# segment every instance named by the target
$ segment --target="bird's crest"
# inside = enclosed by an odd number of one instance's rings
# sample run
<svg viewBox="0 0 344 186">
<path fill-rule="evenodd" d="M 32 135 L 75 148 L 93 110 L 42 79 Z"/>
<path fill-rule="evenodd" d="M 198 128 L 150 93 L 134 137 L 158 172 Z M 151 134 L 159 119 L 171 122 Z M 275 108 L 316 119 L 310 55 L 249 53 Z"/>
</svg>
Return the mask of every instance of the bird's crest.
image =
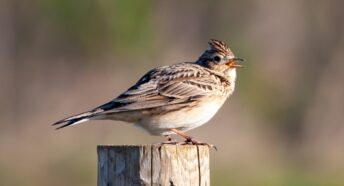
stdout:
<svg viewBox="0 0 344 186">
<path fill-rule="evenodd" d="M 232 51 L 229 48 L 225 43 L 219 40 L 213 39 L 212 39 L 208 42 L 210 46 L 210 51 L 222 54 L 223 55 L 233 55 Z"/>
</svg>

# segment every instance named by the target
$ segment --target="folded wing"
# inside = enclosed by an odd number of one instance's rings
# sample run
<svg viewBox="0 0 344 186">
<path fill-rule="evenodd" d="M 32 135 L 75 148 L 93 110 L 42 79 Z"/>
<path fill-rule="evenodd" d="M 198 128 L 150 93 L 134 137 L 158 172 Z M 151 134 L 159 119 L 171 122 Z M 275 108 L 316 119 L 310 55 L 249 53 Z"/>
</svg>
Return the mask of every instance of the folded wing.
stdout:
<svg viewBox="0 0 344 186">
<path fill-rule="evenodd" d="M 211 94 L 213 90 L 217 88 L 217 86 L 221 80 L 221 78 L 215 76 L 208 71 L 194 63 L 183 63 L 175 65 L 160 67 L 153 69 L 143 76 L 137 83 L 115 99 L 90 111 L 61 120 L 54 124 L 65 124 L 59 127 L 60 128 L 86 121 L 91 118 L 99 115 L 119 112 L 123 112 L 147 109 L 177 104 L 190 104 L 190 102 L 196 101 L 200 98 Z"/>
</svg>

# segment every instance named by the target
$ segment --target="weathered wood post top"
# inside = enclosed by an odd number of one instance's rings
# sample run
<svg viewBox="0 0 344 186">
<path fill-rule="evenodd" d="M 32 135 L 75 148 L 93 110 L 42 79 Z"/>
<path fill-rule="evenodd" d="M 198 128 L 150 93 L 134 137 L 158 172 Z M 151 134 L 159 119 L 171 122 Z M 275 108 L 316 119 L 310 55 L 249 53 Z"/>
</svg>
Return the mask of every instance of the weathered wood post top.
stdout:
<svg viewBox="0 0 344 186">
<path fill-rule="evenodd" d="M 101 145 L 97 147 L 98 155 L 98 186 L 130 186 L 134 185 L 145 186 L 157 185 L 180 186 L 210 186 L 209 165 L 209 150 L 208 146 L 198 145 L 141 145 L 105 146 Z"/>
</svg>

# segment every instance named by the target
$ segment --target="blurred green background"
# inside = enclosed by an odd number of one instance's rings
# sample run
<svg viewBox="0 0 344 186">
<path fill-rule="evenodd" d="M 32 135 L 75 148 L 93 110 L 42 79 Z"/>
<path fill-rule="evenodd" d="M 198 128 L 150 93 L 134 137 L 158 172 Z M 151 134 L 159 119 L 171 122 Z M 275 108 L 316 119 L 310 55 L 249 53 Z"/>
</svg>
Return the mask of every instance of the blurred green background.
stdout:
<svg viewBox="0 0 344 186">
<path fill-rule="evenodd" d="M 236 92 L 213 119 L 208 124 L 189 132 L 198 139 L 217 145 L 220 151 L 211 151 L 211 185 L 250 185 L 297 186 L 344 185 L 344 10 L 344 1 L 299 0 L 197 1 L 107 1 L 85 0 L 1 0 L 0 5 L 0 151 L 0 186 L 75 185 L 86 186 L 96 185 L 96 144 L 142 144 L 163 141 L 163 137 L 153 137 L 125 123 L 110 121 L 91 122 L 57 131 L 50 124 L 64 117 L 90 109 L 113 98 L 125 90 L 147 71 L 153 67 L 185 61 L 195 61 L 207 46 L 207 41 L 211 38 L 226 41 L 236 55 L 246 59 L 245 68 L 238 72 Z"/>
</svg>

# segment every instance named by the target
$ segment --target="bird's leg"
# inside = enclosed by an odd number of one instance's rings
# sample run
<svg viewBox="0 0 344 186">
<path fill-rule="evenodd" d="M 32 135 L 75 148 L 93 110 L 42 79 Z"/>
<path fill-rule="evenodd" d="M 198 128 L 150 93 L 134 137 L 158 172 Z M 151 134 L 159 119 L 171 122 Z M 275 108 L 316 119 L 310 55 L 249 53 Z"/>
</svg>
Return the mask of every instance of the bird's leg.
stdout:
<svg viewBox="0 0 344 186">
<path fill-rule="evenodd" d="M 181 144 L 184 145 L 188 144 L 197 145 L 205 145 L 209 147 L 214 148 L 216 150 L 217 150 L 216 146 L 206 143 L 201 142 L 194 139 L 192 138 L 194 137 L 189 136 L 183 132 L 179 130 L 175 129 L 171 129 L 172 132 L 176 133 L 176 134 L 181 136 L 181 137 L 185 138 L 185 142 Z"/>
<path fill-rule="evenodd" d="M 185 138 L 186 141 L 184 142 L 192 142 L 192 138 L 193 137 L 189 136 L 181 131 L 176 129 L 170 129 L 171 131 L 180 136 L 184 138 Z"/>
</svg>

